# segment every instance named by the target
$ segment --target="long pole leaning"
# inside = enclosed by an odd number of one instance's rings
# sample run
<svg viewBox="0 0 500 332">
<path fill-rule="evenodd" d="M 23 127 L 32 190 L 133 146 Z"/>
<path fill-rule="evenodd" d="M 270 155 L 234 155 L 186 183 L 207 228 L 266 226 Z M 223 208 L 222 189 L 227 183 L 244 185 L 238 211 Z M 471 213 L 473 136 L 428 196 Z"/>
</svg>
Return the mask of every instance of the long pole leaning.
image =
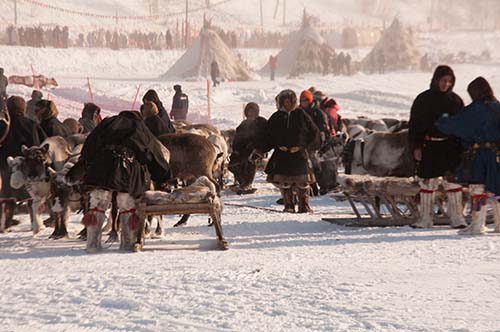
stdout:
<svg viewBox="0 0 500 332">
<path fill-rule="evenodd" d="M 87 79 L 88 89 L 90 102 L 94 103 L 94 101 L 92 89 L 89 77 L 87 77 Z"/>
<path fill-rule="evenodd" d="M 17 5 L 17 0 L 14 0 L 14 22 L 15 26 L 17 26 L 18 20 Z"/>
<path fill-rule="evenodd" d="M 210 80 L 207 79 L 207 115 L 208 117 L 207 122 L 210 126 L 211 122 L 211 84 Z"/>
<path fill-rule="evenodd" d="M 135 109 L 135 107 L 138 95 L 139 95 L 140 90 L 142 86 L 142 84 L 138 85 L 137 88 L 136 92 L 132 105 L 131 110 L 134 111 Z"/>
</svg>

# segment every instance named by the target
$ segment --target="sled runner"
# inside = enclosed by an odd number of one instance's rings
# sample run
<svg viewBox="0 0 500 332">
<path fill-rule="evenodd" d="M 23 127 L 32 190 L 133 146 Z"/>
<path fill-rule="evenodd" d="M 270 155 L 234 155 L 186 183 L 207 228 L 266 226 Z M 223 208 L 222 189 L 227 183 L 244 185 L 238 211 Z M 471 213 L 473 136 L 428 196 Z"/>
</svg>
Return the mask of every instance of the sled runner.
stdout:
<svg viewBox="0 0 500 332">
<path fill-rule="evenodd" d="M 412 178 L 386 177 L 377 177 L 365 175 L 339 175 L 340 192 L 334 196 L 334 199 L 341 201 L 348 201 L 355 216 L 350 218 L 322 218 L 322 220 L 341 225 L 357 227 L 390 227 L 407 226 L 414 223 L 418 220 L 419 216 L 417 205 L 417 198 L 420 188 L 417 182 Z M 435 216 L 434 221 L 434 225 L 449 225 L 451 220 L 445 215 L 441 216 Z M 439 201 L 435 203 L 444 211 Z M 465 218 L 470 220 L 470 215 Z"/>
</svg>

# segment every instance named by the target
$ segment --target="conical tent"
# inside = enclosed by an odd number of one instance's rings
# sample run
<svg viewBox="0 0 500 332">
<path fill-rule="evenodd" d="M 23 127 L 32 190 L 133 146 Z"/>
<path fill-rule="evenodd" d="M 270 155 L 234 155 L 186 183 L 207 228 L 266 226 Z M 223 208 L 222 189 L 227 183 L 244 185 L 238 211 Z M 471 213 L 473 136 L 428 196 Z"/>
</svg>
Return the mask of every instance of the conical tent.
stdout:
<svg viewBox="0 0 500 332">
<path fill-rule="evenodd" d="M 244 81 L 252 79 L 252 74 L 248 67 L 243 62 L 224 42 L 219 36 L 217 32 L 212 29 L 209 22 L 205 21 L 204 26 L 194 44 L 183 55 L 162 77 L 168 79 L 196 79 L 209 77 L 211 64 L 215 60 L 218 64 L 221 78 L 231 81 Z"/>
<path fill-rule="evenodd" d="M 308 73 L 323 73 L 325 68 L 324 59 L 330 59 L 333 54 L 333 50 L 328 45 L 325 40 L 315 28 L 311 24 L 311 18 L 304 13 L 301 29 L 291 34 L 287 46 L 278 53 L 277 58 L 277 64 L 275 74 L 282 76 L 289 76 L 294 77 L 301 74 Z M 270 72 L 270 66 L 269 62 L 260 70 L 260 74 L 266 74 Z"/>
<path fill-rule="evenodd" d="M 370 72 L 380 71 L 406 70 L 417 67 L 420 60 L 420 54 L 413 41 L 413 36 L 408 29 L 403 26 L 400 21 L 396 18 L 389 27 L 383 33 L 379 42 L 374 47 L 370 53 L 362 60 L 361 66 L 362 70 Z"/>
</svg>

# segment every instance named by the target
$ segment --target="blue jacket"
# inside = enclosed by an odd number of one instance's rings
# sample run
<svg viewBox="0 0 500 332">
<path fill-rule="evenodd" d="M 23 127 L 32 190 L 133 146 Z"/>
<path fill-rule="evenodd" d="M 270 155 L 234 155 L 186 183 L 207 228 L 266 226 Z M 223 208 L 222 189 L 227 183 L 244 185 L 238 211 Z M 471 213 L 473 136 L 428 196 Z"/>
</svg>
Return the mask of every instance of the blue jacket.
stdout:
<svg viewBox="0 0 500 332">
<path fill-rule="evenodd" d="M 436 123 L 438 129 L 448 135 L 453 135 L 460 138 L 463 145 L 467 148 L 475 143 L 488 142 L 500 142 L 500 102 L 494 102 L 476 101 L 465 107 L 464 111 L 452 117 L 441 117 Z M 496 156 L 496 150 L 481 148 L 476 150 L 476 152 L 473 163 L 473 179 L 469 183 L 475 183 L 484 184 L 487 192 L 493 193 L 498 197 L 500 194 L 500 163 L 497 163 Z M 460 166 L 457 172 L 459 182 L 466 182 L 463 178 L 463 170 Z"/>
</svg>

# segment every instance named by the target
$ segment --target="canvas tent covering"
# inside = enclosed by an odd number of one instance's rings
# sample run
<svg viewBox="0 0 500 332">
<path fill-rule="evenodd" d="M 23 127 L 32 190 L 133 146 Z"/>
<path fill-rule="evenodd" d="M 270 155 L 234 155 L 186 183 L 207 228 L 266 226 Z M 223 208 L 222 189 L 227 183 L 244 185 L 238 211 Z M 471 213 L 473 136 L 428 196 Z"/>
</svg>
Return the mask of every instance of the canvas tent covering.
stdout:
<svg viewBox="0 0 500 332">
<path fill-rule="evenodd" d="M 211 28 L 209 23 L 205 22 L 203 29 L 200 32 L 199 36 L 193 44 L 183 55 L 162 77 L 168 79 L 194 79 L 210 77 L 210 68 L 213 60 L 217 61 L 220 72 L 220 78 L 231 81 L 246 81 L 252 78 L 251 72 L 238 56 L 225 44 L 216 31 Z"/>
<path fill-rule="evenodd" d="M 308 73 L 324 73 L 324 67 L 322 59 L 331 59 L 334 53 L 333 49 L 330 48 L 325 40 L 315 28 L 311 24 L 311 18 L 304 14 L 302 25 L 299 30 L 291 34 L 287 46 L 278 53 L 277 60 L 276 75 L 295 77 L 301 74 Z M 268 74 L 270 71 L 270 66 L 268 62 L 260 71 L 261 74 Z"/>
<path fill-rule="evenodd" d="M 406 70 L 414 68 L 419 64 L 420 59 L 420 55 L 418 50 L 415 46 L 412 35 L 409 30 L 405 28 L 397 18 L 396 18 L 389 27 L 383 33 L 379 41 L 372 50 L 362 61 L 361 66 L 362 70 L 370 72 L 378 71 L 381 66 L 385 70 Z"/>
</svg>

